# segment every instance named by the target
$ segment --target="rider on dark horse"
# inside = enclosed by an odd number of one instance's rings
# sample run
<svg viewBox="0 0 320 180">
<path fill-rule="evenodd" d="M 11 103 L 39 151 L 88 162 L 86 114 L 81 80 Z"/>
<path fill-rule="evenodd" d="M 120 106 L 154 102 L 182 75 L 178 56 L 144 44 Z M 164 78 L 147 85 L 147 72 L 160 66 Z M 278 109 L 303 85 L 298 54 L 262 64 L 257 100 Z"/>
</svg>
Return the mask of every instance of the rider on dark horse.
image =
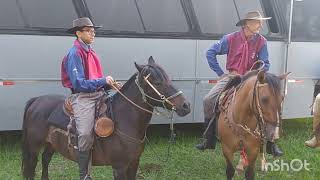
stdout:
<svg viewBox="0 0 320 180">
<path fill-rule="evenodd" d="M 204 134 L 205 141 L 202 143 L 195 146 L 200 150 L 209 149 L 215 149 L 216 141 L 216 120 L 217 118 L 214 111 L 217 100 L 218 102 L 218 97 L 229 81 L 233 77 L 237 75 L 243 75 L 248 72 L 257 60 L 262 60 L 264 63 L 264 70 L 268 71 L 270 66 L 267 47 L 267 40 L 258 32 L 261 30 L 263 21 L 272 18 L 270 17 L 262 17 L 258 11 L 253 11 L 247 13 L 244 19 L 242 19 L 235 25 L 241 27 L 240 31 L 235 32 L 223 36 L 221 40 L 216 43 L 208 50 L 206 55 L 210 68 L 220 77 L 217 83 L 204 98 L 203 107 L 204 105 L 204 118 L 207 129 Z M 284 154 L 272 140 L 275 138 L 267 137 L 267 153 L 271 154 L 274 156 L 280 156 Z M 227 59 L 226 68 L 229 72 L 229 74 L 225 74 L 217 62 L 217 55 L 223 55 L 227 53 Z"/>
<path fill-rule="evenodd" d="M 73 34 L 78 38 L 74 42 L 73 46 L 63 60 L 61 68 L 62 82 L 63 86 L 70 89 L 72 93 L 70 97 L 75 119 L 78 138 L 77 146 L 78 148 L 78 161 L 80 176 L 80 180 L 86 180 L 91 179 L 88 174 L 88 169 L 91 156 L 91 151 L 94 140 L 93 130 L 94 124 L 95 104 L 104 94 L 103 88 L 114 82 L 111 76 L 104 77 L 99 57 L 96 54 L 92 49 L 91 45 L 94 41 L 95 33 L 95 29 L 100 28 L 94 25 L 89 18 L 83 17 L 84 18 L 79 18 L 73 21 L 73 27 L 67 31 Z"/>
</svg>

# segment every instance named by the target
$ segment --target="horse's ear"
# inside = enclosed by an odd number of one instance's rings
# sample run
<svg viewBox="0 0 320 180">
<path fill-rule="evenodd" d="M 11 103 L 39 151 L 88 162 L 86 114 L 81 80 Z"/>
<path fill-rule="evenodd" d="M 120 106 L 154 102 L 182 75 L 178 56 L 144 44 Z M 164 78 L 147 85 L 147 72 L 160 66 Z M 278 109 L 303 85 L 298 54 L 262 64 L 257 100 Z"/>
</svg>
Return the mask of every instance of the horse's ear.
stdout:
<svg viewBox="0 0 320 180">
<path fill-rule="evenodd" d="M 262 84 L 265 83 L 265 71 L 263 70 L 261 71 L 259 71 L 257 77 L 258 81 Z"/>
<path fill-rule="evenodd" d="M 135 62 L 134 63 L 136 68 L 140 73 L 142 71 L 143 67 L 143 65 L 140 65 Z"/>
<path fill-rule="evenodd" d="M 282 80 L 289 78 L 288 77 L 288 75 L 292 72 L 288 72 L 284 74 L 277 76 Z"/>
<path fill-rule="evenodd" d="M 155 61 L 151 55 L 148 60 L 148 64 L 154 64 L 155 62 Z"/>
</svg>

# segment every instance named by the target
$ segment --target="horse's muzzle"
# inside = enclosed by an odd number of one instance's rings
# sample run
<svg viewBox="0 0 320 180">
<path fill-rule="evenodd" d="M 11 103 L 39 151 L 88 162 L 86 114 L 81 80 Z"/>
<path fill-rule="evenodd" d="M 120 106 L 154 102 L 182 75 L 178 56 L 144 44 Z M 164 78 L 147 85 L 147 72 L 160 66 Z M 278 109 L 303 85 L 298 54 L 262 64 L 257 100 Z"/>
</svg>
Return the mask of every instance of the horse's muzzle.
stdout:
<svg viewBox="0 0 320 180">
<path fill-rule="evenodd" d="M 183 117 L 181 116 L 185 116 L 191 112 L 190 103 L 187 101 L 183 101 L 185 102 L 181 105 L 176 107 L 176 112 L 179 116 Z"/>
</svg>

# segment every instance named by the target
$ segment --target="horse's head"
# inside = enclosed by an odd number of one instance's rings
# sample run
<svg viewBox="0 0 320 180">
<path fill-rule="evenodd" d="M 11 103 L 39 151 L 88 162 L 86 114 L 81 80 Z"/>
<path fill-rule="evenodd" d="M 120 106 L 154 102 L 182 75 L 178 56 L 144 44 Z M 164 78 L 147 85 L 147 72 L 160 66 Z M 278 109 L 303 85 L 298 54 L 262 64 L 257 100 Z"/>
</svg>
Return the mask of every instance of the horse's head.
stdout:
<svg viewBox="0 0 320 180">
<path fill-rule="evenodd" d="M 172 82 L 169 78 L 167 74 L 160 66 L 156 64 L 152 56 L 148 59 L 148 65 L 141 65 L 134 63 L 139 73 L 137 77 L 137 83 L 140 88 L 141 93 L 143 94 L 145 98 L 147 103 L 151 104 L 153 106 L 162 107 L 170 110 L 174 110 L 180 116 L 184 116 L 190 113 L 190 103 L 186 100 L 181 91 L 179 91 L 174 87 Z"/>
<path fill-rule="evenodd" d="M 252 89 L 252 96 L 251 105 L 256 117 L 262 117 L 262 119 L 265 123 L 266 131 L 266 136 L 270 138 L 274 137 L 275 130 L 279 125 L 280 121 L 281 105 L 284 98 L 281 89 L 281 80 L 286 79 L 289 73 L 284 74 L 280 76 L 277 76 L 270 73 L 267 73 L 263 71 L 259 71 L 256 78 L 252 78 L 252 85 L 254 86 Z"/>
</svg>

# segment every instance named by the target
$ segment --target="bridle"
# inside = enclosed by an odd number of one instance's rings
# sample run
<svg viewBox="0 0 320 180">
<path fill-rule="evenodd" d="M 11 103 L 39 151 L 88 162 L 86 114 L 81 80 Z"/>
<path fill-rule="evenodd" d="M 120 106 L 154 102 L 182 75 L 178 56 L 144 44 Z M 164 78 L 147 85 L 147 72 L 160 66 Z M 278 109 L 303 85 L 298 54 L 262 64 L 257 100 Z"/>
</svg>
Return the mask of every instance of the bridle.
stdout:
<svg viewBox="0 0 320 180">
<path fill-rule="evenodd" d="M 138 79 L 139 75 L 137 75 L 135 82 L 139 90 L 142 95 L 142 97 L 143 101 L 152 107 L 155 107 L 151 103 L 147 101 L 147 97 L 148 98 L 154 101 L 159 102 L 163 105 L 163 108 L 167 108 L 166 107 L 165 103 L 167 103 L 172 107 L 171 110 L 171 111 L 175 111 L 176 109 L 175 104 L 170 101 L 170 99 L 172 99 L 178 96 L 183 94 L 183 92 L 181 91 L 179 91 L 172 95 L 168 97 L 165 97 L 165 95 L 161 94 L 148 79 L 150 76 L 150 74 L 146 75 L 148 76 L 143 76 L 143 80 L 149 85 L 160 98 L 160 99 L 155 98 L 151 96 L 144 92 L 143 88 L 141 86 L 138 81 Z"/>
<path fill-rule="evenodd" d="M 155 108 L 155 105 L 153 105 L 147 101 L 147 98 L 162 103 L 163 107 L 166 108 L 165 103 L 167 103 L 172 106 L 171 107 L 171 108 L 169 115 L 166 116 L 170 119 L 171 119 L 170 128 L 171 131 L 170 142 L 174 142 L 175 134 L 174 135 L 173 122 L 174 122 L 173 117 L 174 112 L 176 108 L 175 104 L 170 101 L 170 100 L 183 94 L 183 92 L 179 91 L 168 97 L 167 97 L 159 92 L 155 87 L 148 79 L 150 77 L 150 73 L 146 76 L 142 76 L 143 80 L 151 87 L 160 98 L 160 99 L 155 98 L 147 94 L 141 86 L 138 79 L 140 75 L 141 74 L 137 73 L 136 76 L 135 82 L 142 96 L 143 101 L 153 108 Z M 152 115 L 153 113 L 154 112 L 140 106 L 131 100 L 121 92 L 118 88 L 116 84 L 118 83 L 114 82 L 115 83 L 111 84 L 112 88 L 114 89 L 123 97 L 129 102 L 133 105 L 141 110 L 146 112 Z M 118 129 L 117 130 L 116 128 L 115 133 L 122 137 L 124 137 L 132 142 L 136 143 L 137 144 L 142 144 L 147 139 L 145 131 L 143 139 L 139 139 L 130 136 Z M 158 111 L 157 110 L 156 115 L 162 115 L 164 114 Z"/>
<path fill-rule="evenodd" d="M 257 118 L 257 122 L 260 134 L 260 138 L 264 140 L 266 137 L 265 138 L 265 133 L 266 123 L 263 114 L 262 108 L 260 102 L 260 97 L 259 88 L 264 86 L 268 86 L 270 84 L 266 83 L 260 83 L 257 78 L 257 80 L 255 82 L 254 88 L 252 102 L 252 106 L 251 104 L 256 120 Z M 279 126 L 280 122 L 280 117 L 277 117 L 277 121 L 275 124 L 271 124 L 272 126 L 277 127 Z M 279 112 L 278 111 L 277 116 L 279 116 Z"/>
</svg>

